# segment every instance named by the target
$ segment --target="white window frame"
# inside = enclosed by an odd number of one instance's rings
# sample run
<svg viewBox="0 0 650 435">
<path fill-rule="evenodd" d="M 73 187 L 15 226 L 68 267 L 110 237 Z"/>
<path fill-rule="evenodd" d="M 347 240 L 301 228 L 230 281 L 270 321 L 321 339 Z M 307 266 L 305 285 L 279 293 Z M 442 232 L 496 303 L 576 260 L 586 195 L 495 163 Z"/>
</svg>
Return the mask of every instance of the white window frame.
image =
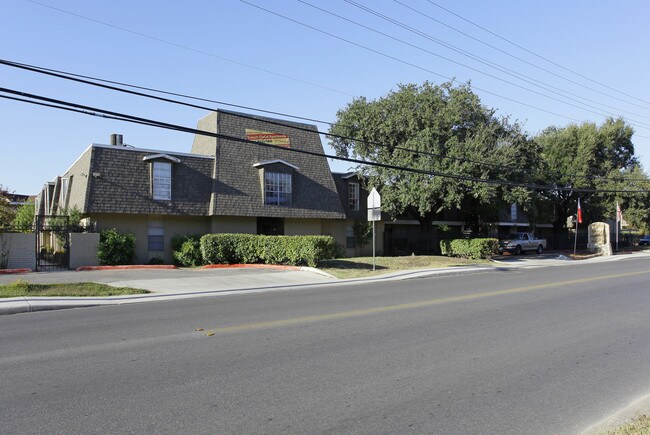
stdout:
<svg viewBox="0 0 650 435">
<path fill-rule="evenodd" d="M 290 206 L 292 201 L 292 173 L 264 171 L 264 205 Z"/>
<path fill-rule="evenodd" d="M 348 185 L 348 201 L 349 209 L 353 211 L 358 211 L 360 208 L 360 190 L 359 183 L 355 182 L 350 182 Z"/>
<path fill-rule="evenodd" d="M 172 183 L 172 163 L 163 161 L 152 161 L 152 192 L 154 200 L 171 201 L 172 197 L 171 193 Z"/>
<path fill-rule="evenodd" d="M 148 229 L 148 250 L 157 252 L 164 251 L 164 229 L 160 223 L 156 223 L 154 224 L 150 224 L 150 227 Z M 160 250 L 155 247 L 152 248 L 152 244 L 160 245 Z"/>
<path fill-rule="evenodd" d="M 68 195 L 69 182 L 69 178 L 62 178 L 61 181 L 60 205 L 61 210 L 62 209 L 66 209 L 67 205 L 66 203 Z"/>
</svg>

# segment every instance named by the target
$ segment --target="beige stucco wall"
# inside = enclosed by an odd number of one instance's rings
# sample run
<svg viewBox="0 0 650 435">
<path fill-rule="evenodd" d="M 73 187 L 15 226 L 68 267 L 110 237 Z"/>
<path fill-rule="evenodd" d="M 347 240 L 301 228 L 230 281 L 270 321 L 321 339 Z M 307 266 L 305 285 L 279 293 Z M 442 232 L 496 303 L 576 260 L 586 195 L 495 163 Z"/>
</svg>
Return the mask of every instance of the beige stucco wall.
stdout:
<svg viewBox="0 0 650 435">
<path fill-rule="evenodd" d="M 232 233 L 255 234 L 257 233 L 257 217 L 241 217 L 219 216 L 212 216 L 210 224 L 210 233 Z"/>
<path fill-rule="evenodd" d="M 8 255 L 8 261 L 7 268 L 12 269 L 27 268 L 32 269 L 36 266 L 35 241 L 35 234 L 31 233 L 0 233 L 0 255 Z"/>
<path fill-rule="evenodd" d="M 285 224 L 284 231 L 285 235 L 289 236 L 300 235 L 322 235 L 322 219 L 285 219 Z"/>
<path fill-rule="evenodd" d="M 354 221 L 350 219 L 346 220 L 323 220 L 322 234 L 332 235 L 341 246 L 346 247 L 346 240 L 348 233 L 352 235 L 351 229 L 354 223 Z M 372 239 L 362 249 L 358 247 L 345 249 L 346 257 L 372 256 Z M 376 242 L 376 255 L 383 255 L 384 239 L 383 235 L 384 231 L 384 222 L 375 222 Z"/>
<path fill-rule="evenodd" d="M 69 265 L 70 269 L 76 269 L 83 266 L 94 266 L 99 265 L 99 261 L 97 257 L 97 248 L 99 241 L 99 233 L 70 233 L 70 263 Z"/>
<path fill-rule="evenodd" d="M 201 235 L 209 233 L 210 225 L 209 219 L 204 217 L 188 217 L 153 215 L 130 215 L 108 214 L 91 215 L 91 220 L 98 222 L 98 231 L 114 228 L 119 232 L 135 234 L 136 244 L 134 264 L 147 264 L 153 257 L 161 257 L 166 265 L 173 263 L 171 243 L 173 238 L 178 235 Z M 148 244 L 149 226 L 154 223 L 161 224 L 164 231 L 164 251 L 148 251 Z"/>
</svg>

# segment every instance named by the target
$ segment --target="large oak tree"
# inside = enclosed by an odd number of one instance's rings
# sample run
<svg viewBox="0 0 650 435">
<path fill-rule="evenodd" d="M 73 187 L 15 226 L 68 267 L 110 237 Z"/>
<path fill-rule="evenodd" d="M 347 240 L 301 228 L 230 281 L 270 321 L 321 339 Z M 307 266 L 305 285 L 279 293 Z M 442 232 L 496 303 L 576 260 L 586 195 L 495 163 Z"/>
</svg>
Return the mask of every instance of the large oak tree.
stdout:
<svg viewBox="0 0 650 435">
<path fill-rule="evenodd" d="M 616 201 L 631 212 L 630 217 L 637 216 L 634 220 L 637 227 L 643 226 L 641 216 L 648 213 L 647 194 L 638 194 L 624 193 L 648 188 L 647 177 L 641 168 L 632 143 L 633 129 L 622 120 L 609 118 L 600 127 L 594 123 L 572 124 L 565 127 L 549 127 L 534 138 L 541 150 L 541 163 L 538 182 L 557 188 L 544 191 L 543 195 L 553 207 L 553 222 L 556 230 L 561 229 L 565 224 L 567 217 L 576 213 L 578 196 L 581 197 L 582 207 L 587 221 L 598 221 L 614 218 Z M 582 193 L 581 189 L 596 189 L 596 193 Z M 608 190 L 622 193 L 607 193 Z"/>
<path fill-rule="evenodd" d="M 530 141 L 517 123 L 510 123 L 507 118 L 495 116 L 495 111 L 484 106 L 468 84 L 455 86 L 451 81 L 437 86 L 426 81 L 423 85 L 407 84 L 381 98 L 371 101 L 363 97 L 357 98 L 337 113 L 337 122 L 330 128 L 330 141 L 338 155 L 431 172 L 431 174 L 414 173 L 403 170 L 364 165 L 359 165 L 356 169 L 364 178 L 368 187 L 377 187 L 382 195 L 382 209 L 393 217 L 402 216 L 418 220 L 422 231 L 423 249 L 430 251 L 432 221 L 445 210 L 459 209 L 465 204 L 471 205 L 473 211 L 480 210 L 494 214 L 497 206 L 513 200 L 521 204 L 529 202 L 531 192 L 526 189 L 499 184 L 456 179 L 454 175 L 484 180 L 527 181 L 530 172 L 519 169 L 535 167 L 537 155 L 534 142 Z"/>
</svg>

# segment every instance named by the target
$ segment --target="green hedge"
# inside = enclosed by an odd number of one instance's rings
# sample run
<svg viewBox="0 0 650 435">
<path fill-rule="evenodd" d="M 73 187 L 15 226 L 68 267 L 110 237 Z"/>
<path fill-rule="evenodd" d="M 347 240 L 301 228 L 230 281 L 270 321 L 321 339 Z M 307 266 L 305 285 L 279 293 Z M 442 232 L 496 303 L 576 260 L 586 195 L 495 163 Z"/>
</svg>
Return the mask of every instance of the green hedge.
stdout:
<svg viewBox="0 0 650 435">
<path fill-rule="evenodd" d="M 109 229 L 101 232 L 99 242 L 97 256 L 101 265 L 123 265 L 132 264 L 135 253 L 135 236 L 132 234 L 121 234 L 115 229 Z"/>
<path fill-rule="evenodd" d="M 204 265 L 200 244 L 200 236 L 196 235 L 178 236 L 179 235 L 173 237 L 171 242 L 173 253 L 174 263 L 180 266 L 187 267 L 192 267 Z"/>
<path fill-rule="evenodd" d="M 318 261 L 337 257 L 340 250 L 334 238 L 330 236 L 270 236 L 243 234 L 210 234 L 202 236 L 200 242 L 203 259 L 206 264 L 222 264 L 255 263 L 316 266 Z"/>
<path fill-rule="evenodd" d="M 454 239 L 442 240 L 440 243 L 441 253 L 445 256 L 466 258 L 469 259 L 484 259 L 497 253 L 498 249 L 498 240 L 494 238 L 476 238 L 474 239 Z"/>
</svg>

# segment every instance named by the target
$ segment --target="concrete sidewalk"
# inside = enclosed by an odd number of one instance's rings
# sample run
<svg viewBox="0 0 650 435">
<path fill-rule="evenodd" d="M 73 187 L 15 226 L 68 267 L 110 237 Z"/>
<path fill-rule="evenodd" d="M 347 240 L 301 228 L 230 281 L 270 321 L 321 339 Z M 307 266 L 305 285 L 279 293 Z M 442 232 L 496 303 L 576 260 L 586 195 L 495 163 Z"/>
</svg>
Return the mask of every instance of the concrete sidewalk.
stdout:
<svg viewBox="0 0 650 435">
<path fill-rule="evenodd" d="M 45 272 L 0 276 L 0 284 L 7 284 L 21 278 L 31 283 L 97 282 L 119 287 L 128 287 L 149 290 L 151 294 L 145 294 L 99 297 L 21 297 L 0 299 L 0 315 L 71 308 L 158 301 L 219 295 L 224 295 L 279 290 L 297 290 L 307 287 L 330 285 L 348 285 L 376 281 L 401 280 L 432 275 L 447 276 L 494 270 L 493 266 L 477 266 L 471 267 L 403 271 L 373 277 L 340 280 L 314 268 L 303 268 L 299 270 L 251 269 L 247 268 L 235 269 L 147 269 Z"/>
<path fill-rule="evenodd" d="M 650 257 L 650 253 L 639 252 L 608 257 L 600 257 L 588 260 L 574 261 L 565 257 L 548 255 L 513 256 L 501 258 L 490 265 L 400 271 L 367 278 L 337 279 L 317 269 L 303 267 L 299 270 L 243 268 L 225 269 L 125 269 L 85 271 L 42 272 L 12 275 L 0 275 L 0 284 L 6 284 L 21 279 L 34 283 L 98 282 L 118 287 L 127 287 L 149 290 L 150 294 L 97 297 L 32 297 L 0 298 L 0 315 L 70 308 L 145 302 L 279 290 L 298 290 L 305 287 L 343 285 L 385 281 L 394 281 L 432 276 L 450 276 L 517 268 L 548 267 L 593 262 L 621 260 L 634 257 Z"/>
</svg>

